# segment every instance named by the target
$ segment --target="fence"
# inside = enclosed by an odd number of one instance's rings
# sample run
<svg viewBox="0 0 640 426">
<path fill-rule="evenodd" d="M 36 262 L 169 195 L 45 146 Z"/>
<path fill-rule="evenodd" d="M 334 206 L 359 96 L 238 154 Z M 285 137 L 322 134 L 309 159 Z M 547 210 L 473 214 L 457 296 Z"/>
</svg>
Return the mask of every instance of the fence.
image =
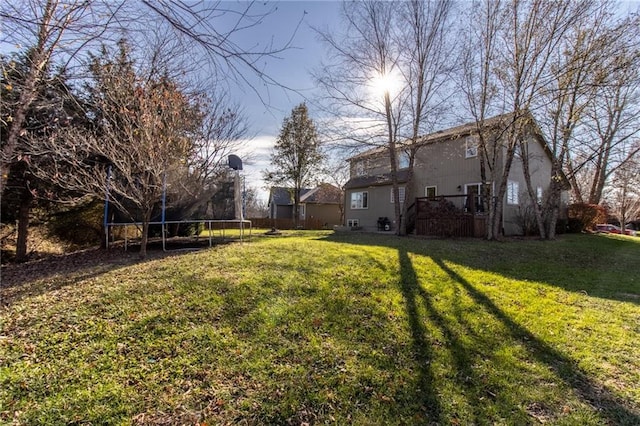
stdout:
<svg viewBox="0 0 640 426">
<path fill-rule="evenodd" d="M 487 217 L 485 213 L 486 208 L 480 196 L 471 194 L 472 195 L 460 195 L 440 196 L 432 198 L 417 198 L 415 204 L 410 208 L 414 209 L 408 217 L 414 220 L 416 235 L 450 237 L 482 237 L 486 235 Z"/>
<path fill-rule="evenodd" d="M 265 228 L 288 229 L 294 229 L 295 225 L 293 219 L 284 219 L 262 218 L 257 219 L 251 219 L 251 222 L 254 228 Z M 302 229 L 315 230 L 327 229 L 329 227 L 324 222 L 318 219 L 307 219 L 305 220 L 300 220 L 298 227 Z"/>
</svg>

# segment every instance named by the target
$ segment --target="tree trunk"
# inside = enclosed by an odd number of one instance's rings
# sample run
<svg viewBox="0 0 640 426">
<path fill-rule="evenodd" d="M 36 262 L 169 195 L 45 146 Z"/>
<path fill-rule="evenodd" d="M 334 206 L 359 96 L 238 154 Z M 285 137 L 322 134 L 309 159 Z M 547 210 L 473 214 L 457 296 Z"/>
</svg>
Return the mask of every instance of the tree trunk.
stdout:
<svg viewBox="0 0 640 426">
<path fill-rule="evenodd" d="M 560 209 L 562 188 L 561 181 L 562 177 L 558 162 L 554 162 L 552 172 L 552 176 L 546 201 L 545 216 L 548 218 L 546 226 L 547 239 L 552 240 L 556 238 L 556 227 Z"/>
<path fill-rule="evenodd" d="M 522 160 L 523 172 L 528 195 L 533 208 L 537 225 L 540 238 L 546 239 L 547 235 L 545 231 L 545 227 L 543 219 L 540 205 L 538 204 L 537 195 L 532 185 L 529 164 L 528 152 L 525 151 L 526 148 L 524 143 L 520 143 L 520 148 Z"/>
<path fill-rule="evenodd" d="M 407 181 L 405 187 L 405 198 L 402 207 L 401 223 L 400 225 L 398 234 L 402 236 L 407 235 L 408 231 L 408 225 L 407 218 L 408 208 L 411 204 L 410 200 L 414 199 L 414 192 L 415 186 L 413 168 L 413 161 L 411 158 L 408 172 Z"/>
<path fill-rule="evenodd" d="M 299 208 L 300 204 L 300 195 L 301 189 L 299 185 L 298 187 L 294 189 L 294 208 L 293 215 L 294 229 L 298 229 L 299 228 L 300 214 Z"/>
<path fill-rule="evenodd" d="M 607 172 L 611 148 L 611 140 L 607 139 L 604 144 L 604 147 L 596 162 L 596 175 L 593 181 L 589 197 L 589 204 L 599 204 L 601 200 L 603 191 L 607 177 Z"/>
<path fill-rule="evenodd" d="M 16 262 L 25 262 L 28 258 L 27 254 L 28 244 L 28 234 L 30 215 L 33 196 L 29 190 L 25 188 L 22 193 L 19 209 L 18 220 L 16 250 Z"/>
<path fill-rule="evenodd" d="M 143 217 L 142 228 L 141 243 L 139 256 L 141 259 L 145 259 L 147 254 L 147 248 L 149 229 L 149 224 L 151 216 L 151 210 L 144 213 Z"/>
<path fill-rule="evenodd" d="M 490 220 L 489 227 L 491 227 L 491 240 L 497 240 L 501 238 L 502 232 L 502 221 L 503 205 L 504 195 L 506 191 L 502 190 L 499 190 L 495 200 L 493 212 L 493 216 L 490 215 Z M 506 190 L 506 181 L 500 186 L 504 186 Z"/>
</svg>

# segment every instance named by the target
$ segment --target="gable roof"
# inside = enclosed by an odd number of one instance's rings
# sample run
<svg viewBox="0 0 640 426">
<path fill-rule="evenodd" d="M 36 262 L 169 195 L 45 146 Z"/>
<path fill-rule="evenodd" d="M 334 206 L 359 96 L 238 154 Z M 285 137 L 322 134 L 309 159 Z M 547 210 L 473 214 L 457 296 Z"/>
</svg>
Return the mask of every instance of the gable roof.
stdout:
<svg viewBox="0 0 640 426">
<path fill-rule="evenodd" d="M 293 189 L 284 187 L 271 187 L 268 205 L 274 204 L 277 205 L 294 205 L 293 194 Z M 301 198 L 308 192 L 312 190 L 308 188 L 302 188 L 300 194 Z"/>
<path fill-rule="evenodd" d="M 441 141 L 455 139 L 477 133 L 477 124 L 475 120 L 464 124 L 435 132 L 418 138 L 417 145 L 424 145 Z M 484 120 L 483 127 L 488 128 L 504 126 L 513 120 L 513 112 L 492 117 Z M 367 157 L 386 154 L 388 150 L 387 145 L 370 149 L 347 159 L 347 161 L 352 161 Z M 402 144 L 398 144 L 398 148 L 402 148 Z"/>
<path fill-rule="evenodd" d="M 421 146 L 442 141 L 452 140 L 478 133 L 478 124 L 475 120 L 464 124 L 447 129 L 439 131 L 420 137 L 417 141 L 418 146 Z M 387 173 L 382 175 L 357 177 L 353 178 L 345 185 L 345 189 L 357 188 L 367 186 L 391 184 L 390 174 Z M 553 161 L 554 155 L 545 139 L 539 126 L 530 111 L 527 110 L 522 113 L 522 117 L 529 119 L 528 125 L 532 127 L 536 139 L 540 144 L 550 160 Z M 485 129 L 500 128 L 505 128 L 514 122 L 515 113 L 507 113 L 485 119 L 481 126 Z M 388 148 L 386 145 L 368 150 L 347 159 L 350 162 L 369 157 L 381 155 L 386 155 Z M 562 170 L 560 173 L 564 189 L 570 189 L 570 183 Z M 404 170 L 398 170 L 398 183 L 405 183 L 408 179 L 401 180 L 401 176 Z M 402 148 L 402 144 L 398 144 L 398 148 Z"/>
<path fill-rule="evenodd" d="M 342 191 L 334 185 L 323 183 L 301 196 L 300 202 L 310 204 L 340 204 L 342 197 Z"/>
</svg>

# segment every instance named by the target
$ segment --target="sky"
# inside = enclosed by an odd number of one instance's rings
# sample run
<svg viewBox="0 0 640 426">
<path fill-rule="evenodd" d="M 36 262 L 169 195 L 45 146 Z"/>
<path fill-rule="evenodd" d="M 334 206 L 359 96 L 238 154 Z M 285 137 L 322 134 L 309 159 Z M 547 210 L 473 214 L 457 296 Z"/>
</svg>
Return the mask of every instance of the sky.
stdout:
<svg viewBox="0 0 640 426">
<path fill-rule="evenodd" d="M 318 0 L 312 1 L 289 0 L 281 1 L 265 0 L 251 3 L 250 15 L 264 16 L 258 24 L 234 33 L 231 40 L 235 45 L 254 51 L 264 49 L 271 44 L 277 47 L 289 44 L 289 48 L 274 57 L 264 58 L 257 64 L 268 77 L 291 90 L 272 85 L 268 87 L 254 73 L 244 70 L 242 78 L 249 80 L 228 79 L 225 89 L 231 101 L 238 104 L 244 112 L 249 126 L 248 140 L 242 142 L 243 148 L 236 154 L 246 159 L 243 172 L 246 177 L 246 183 L 257 190 L 260 198 L 266 201 L 268 193 L 261 178 L 262 171 L 269 166 L 271 152 L 284 118 L 289 115 L 292 109 L 307 98 L 313 96 L 314 84 L 309 72 L 320 64 L 325 50 L 313 28 L 329 29 L 338 27 L 341 3 L 337 1 Z M 201 4 L 206 8 L 213 6 L 218 10 L 231 12 L 216 14 L 215 27 L 223 32 L 238 20 L 232 11 L 245 9 L 250 3 L 246 1 L 223 1 L 216 3 L 211 0 L 206 0 Z M 15 44 L 5 42 L 4 25 L 0 21 L 0 53 L 8 53 L 17 49 Z M 201 60 L 194 57 L 194 65 Z M 200 72 L 207 73 L 204 66 Z M 313 111 L 309 105 L 312 118 Z"/>
<path fill-rule="evenodd" d="M 262 45 L 272 41 L 276 45 L 284 45 L 293 36 L 291 47 L 276 58 L 267 58 L 264 63 L 265 73 L 282 84 L 294 90 L 287 90 L 277 87 L 266 87 L 256 76 L 249 76 L 251 85 L 230 85 L 230 96 L 242 106 L 249 124 L 249 134 L 254 137 L 244 144 L 246 150 L 252 151 L 251 160 L 245 162 L 243 170 L 247 184 L 255 188 L 260 194 L 261 199 L 266 200 L 268 193 L 261 178 L 261 172 L 269 166 L 271 152 L 284 118 L 300 103 L 313 96 L 315 89 L 310 72 L 321 63 L 326 50 L 313 29 L 331 30 L 339 27 L 341 2 L 335 1 L 286 1 L 276 2 L 271 1 L 257 4 L 256 11 L 275 9 L 260 25 L 238 34 L 237 42 L 243 46 Z M 312 105 L 308 105 L 313 119 L 314 113 Z M 246 153 L 240 152 L 241 158 Z"/>
</svg>

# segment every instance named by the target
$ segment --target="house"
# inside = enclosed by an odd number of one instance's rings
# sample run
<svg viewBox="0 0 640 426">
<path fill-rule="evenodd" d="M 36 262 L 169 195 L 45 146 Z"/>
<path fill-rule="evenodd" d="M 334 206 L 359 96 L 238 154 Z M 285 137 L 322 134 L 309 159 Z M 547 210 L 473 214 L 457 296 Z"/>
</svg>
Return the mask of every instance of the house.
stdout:
<svg viewBox="0 0 640 426">
<path fill-rule="evenodd" d="M 294 198 L 293 189 L 282 187 L 271 187 L 268 202 L 268 217 L 272 219 L 293 219 L 294 215 Z M 309 191 L 311 190 L 307 188 L 302 188 L 300 194 L 301 197 Z"/>
<path fill-rule="evenodd" d="M 405 194 L 408 177 L 408 159 L 405 153 L 399 149 L 397 175 L 400 202 L 415 203 L 417 199 L 434 201 L 440 197 L 452 208 L 451 212 L 470 213 L 475 217 L 485 214 L 481 195 L 481 178 L 477 126 L 474 122 L 424 136 L 419 140 L 413 170 L 414 176 L 413 193 Z M 379 147 L 367 151 L 346 160 L 350 163 L 350 179 L 345 186 L 345 225 L 370 230 L 396 229 L 393 194 L 391 182 L 388 147 Z M 503 202 L 503 231 L 505 235 L 523 234 L 523 217 L 526 213 L 529 198 L 527 193 L 521 158 L 517 152 L 508 176 L 507 189 Z M 536 202 L 540 202 L 551 181 L 552 154 L 536 125 L 528 126 L 526 138 L 532 184 L 536 191 Z M 483 134 L 498 144 L 499 159 L 496 174 L 501 175 L 506 149 L 499 141 L 511 115 L 502 115 L 484 121 Z M 565 193 L 563 200 L 568 199 Z"/>
<path fill-rule="evenodd" d="M 342 224 L 343 195 L 340 189 L 330 184 L 324 183 L 314 188 L 305 188 L 301 190 L 299 212 L 300 216 L 299 219 L 314 225 L 309 227 L 330 227 Z M 268 205 L 270 219 L 287 219 L 292 220 L 294 216 L 294 203 L 293 190 L 289 188 L 279 187 L 271 187 Z"/>
</svg>

